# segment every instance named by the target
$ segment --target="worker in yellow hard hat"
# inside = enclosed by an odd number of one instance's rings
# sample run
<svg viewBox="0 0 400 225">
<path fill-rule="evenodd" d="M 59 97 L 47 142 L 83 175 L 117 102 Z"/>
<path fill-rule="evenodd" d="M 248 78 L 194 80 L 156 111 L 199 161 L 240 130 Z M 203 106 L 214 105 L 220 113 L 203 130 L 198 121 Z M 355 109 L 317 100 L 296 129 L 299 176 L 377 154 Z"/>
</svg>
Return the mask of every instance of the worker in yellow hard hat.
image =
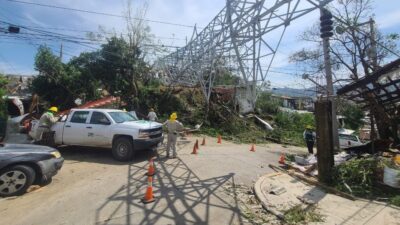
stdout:
<svg viewBox="0 0 400 225">
<path fill-rule="evenodd" d="M 147 117 L 150 121 L 154 121 L 158 120 L 157 114 L 155 112 L 153 108 L 150 108 L 149 112 L 147 116 Z"/>
<path fill-rule="evenodd" d="M 313 131 L 313 127 L 311 125 L 307 125 L 305 131 L 303 133 L 303 137 L 306 143 L 308 150 L 309 153 L 312 154 L 313 154 L 313 147 L 315 142 L 316 136 L 315 132 Z"/>
<path fill-rule="evenodd" d="M 51 131 L 51 127 L 56 123 L 58 119 L 59 118 L 54 115 L 58 112 L 58 108 L 54 106 L 52 106 L 41 116 L 39 122 L 39 126 L 37 130 L 36 135 L 35 141 L 37 142 L 42 140 L 43 136 L 44 133 L 49 132 Z"/>
<path fill-rule="evenodd" d="M 169 158 L 170 156 L 170 151 L 172 148 L 172 158 L 176 158 L 177 154 L 176 149 L 176 144 L 178 133 L 178 132 L 183 130 L 184 127 L 183 126 L 177 119 L 177 112 L 176 114 L 175 112 L 171 114 L 169 120 L 168 120 L 163 124 L 167 127 L 168 131 L 167 144 L 166 153 L 166 157 Z"/>
</svg>

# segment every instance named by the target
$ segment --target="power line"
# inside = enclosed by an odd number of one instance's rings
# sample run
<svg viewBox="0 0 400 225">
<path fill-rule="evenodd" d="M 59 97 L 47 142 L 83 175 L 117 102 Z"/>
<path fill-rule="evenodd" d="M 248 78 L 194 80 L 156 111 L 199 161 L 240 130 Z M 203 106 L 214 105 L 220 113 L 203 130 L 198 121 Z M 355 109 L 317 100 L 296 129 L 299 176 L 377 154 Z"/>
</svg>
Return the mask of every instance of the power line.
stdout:
<svg viewBox="0 0 400 225">
<path fill-rule="evenodd" d="M 65 27 L 53 27 L 41 26 L 37 24 L 36 23 L 34 27 L 29 25 L 30 28 L 44 29 L 53 30 L 57 30 L 70 32 L 83 33 L 90 33 L 104 35 L 104 34 L 115 35 L 119 35 L 128 36 L 129 34 L 130 33 L 118 32 L 103 31 L 93 30 L 87 30 L 77 29 Z M 3 12 L 2 14 L 1 11 L 5 12 L 8 14 L 14 16 L 12 17 L 17 17 L 25 21 L 27 21 L 31 22 L 29 19 L 17 14 L 8 11 L 0 8 L 0 15 L 4 15 L 3 16 L 10 21 L 11 21 L 10 17 L 6 16 Z M 158 36 L 152 35 L 151 38 L 158 39 L 171 40 L 186 41 L 186 39 L 184 38 L 169 37 L 163 36 Z"/>
<path fill-rule="evenodd" d="M 133 17 L 129 17 L 121 15 L 109 13 L 93 11 L 66 7 L 61 6 L 38 3 L 29 2 L 16 0 L 4 0 L 6 1 L 23 4 L 25 4 L 43 7 L 59 9 L 64 10 L 79 12 L 93 14 L 101 15 L 106 16 L 122 18 L 126 19 L 130 19 L 155 23 L 177 26 L 189 28 L 194 28 L 195 26 L 188 25 L 175 23 L 168 22 L 155 20 L 145 19 Z"/>
</svg>

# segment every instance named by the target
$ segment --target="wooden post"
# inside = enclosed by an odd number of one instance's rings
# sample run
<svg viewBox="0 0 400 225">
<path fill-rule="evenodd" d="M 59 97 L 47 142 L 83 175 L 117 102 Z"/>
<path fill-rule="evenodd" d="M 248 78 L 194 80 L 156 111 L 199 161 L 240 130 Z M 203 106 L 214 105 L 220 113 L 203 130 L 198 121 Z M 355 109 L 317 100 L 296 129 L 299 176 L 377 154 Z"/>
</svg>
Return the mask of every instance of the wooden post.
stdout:
<svg viewBox="0 0 400 225">
<path fill-rule="evenodd" d="M 318 176 L 318 180 L 323 183 L 329 184 L 332 180 L 332 171 L 334 164 L 334 144 L 333 140 L 332 117 L 332 104 L 331 100 L 325 100 L 320 100 L 315 103 L 316 117 L 316 136 L 317 144 Z"/>
</svg>

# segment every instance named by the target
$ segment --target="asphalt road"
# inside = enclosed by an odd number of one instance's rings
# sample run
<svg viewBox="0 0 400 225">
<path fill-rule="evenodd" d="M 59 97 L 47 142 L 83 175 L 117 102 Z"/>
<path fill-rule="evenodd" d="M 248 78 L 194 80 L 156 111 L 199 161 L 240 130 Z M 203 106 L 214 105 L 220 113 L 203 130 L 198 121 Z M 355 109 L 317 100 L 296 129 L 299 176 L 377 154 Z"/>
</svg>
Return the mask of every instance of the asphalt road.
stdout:
<svg viewBox="0 0 400 225">
<path fill-rule="evenodd" d="M 258 177 L 271 171 L 268 164 L 277 162 L 281 151 L 305 151 L 305 149 L 294 147 L 286 148 L 276 144 L 256 146 L 256 152 L 250 152 L 250 145 L 241 145 L 225 142 L 217 144 L 215 138 L 207 138 L 205 146 L 200 146 L 199 154 L 195 155 L 191 154 L 196 137 L 192 137 L 187 140 L 180 140 L 178 146 L 178 158 L 165 160 L 165 153 L 162 146 L 156 153 L 150 151 L 138 153 L 133 161 L 126 163 L 121 163 L 112 159 L 110 150 L 69 147 L 60 149 L 65 161 L 63 168 L 54 178 L 52 183 L 47 186 L 33 190 L 23 196 L 0 199 L 0 224 L 17 225 L 75 224 L 81 225 L 94 224 L 217 224 L 247 224 L 241 214 L 239 202 L 235 194 L 229 195 L 224 187 L 234 184 L 242 184 L 251 186 Z M 154 155 L 158 155 L 155 164 L 157 172 L 154 177 L 153 188 L 156 201 L 145 205 L 140 201 L 146 191 L 147 181 L 145 174 L 148 167 L 148 159 Z"/>
</svg>

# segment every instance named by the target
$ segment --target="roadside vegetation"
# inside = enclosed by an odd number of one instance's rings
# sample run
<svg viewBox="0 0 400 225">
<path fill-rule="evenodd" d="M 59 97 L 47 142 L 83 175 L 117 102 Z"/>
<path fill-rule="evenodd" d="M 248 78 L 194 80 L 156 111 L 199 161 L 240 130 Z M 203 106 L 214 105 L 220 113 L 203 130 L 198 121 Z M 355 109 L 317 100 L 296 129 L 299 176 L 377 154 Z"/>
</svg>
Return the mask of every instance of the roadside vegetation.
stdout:
<svg viewBox="0 0 400 225">
<path fill-rule="evenodd" d="M 391 168 L 400 170 L 399 166 L 396 166 L 391 160 L 387 159 L 375 158 L 370 157 L 368 158 L 353 159 L 335 167 L 332 185 L 337 189 L 341 191 L 358 197 L 383 201 L 385 201 L 393 205 L 400 207 L 400 193 L 399 191 L 381 184 L 383 177 L 384 166 Z"/>
<path fill-rule="evenodd" d="M 315 222 L 324 222 L 324 216 L 319 213 L 316 206 L 312 206 L 305 208 L 304 209 L 301 205 L 297 205 L 288 210 L 284 213 L 284 221 L 288 224 L 307 224 Z"/>
<path fill-rule="evenodd" d="M 8 82 L 6 78 L 0 72 L 0 140 L 5 137 L 6 131 L 8 114 L 5 96 L 6 92 L 6 86 Z"/>
</svg>

